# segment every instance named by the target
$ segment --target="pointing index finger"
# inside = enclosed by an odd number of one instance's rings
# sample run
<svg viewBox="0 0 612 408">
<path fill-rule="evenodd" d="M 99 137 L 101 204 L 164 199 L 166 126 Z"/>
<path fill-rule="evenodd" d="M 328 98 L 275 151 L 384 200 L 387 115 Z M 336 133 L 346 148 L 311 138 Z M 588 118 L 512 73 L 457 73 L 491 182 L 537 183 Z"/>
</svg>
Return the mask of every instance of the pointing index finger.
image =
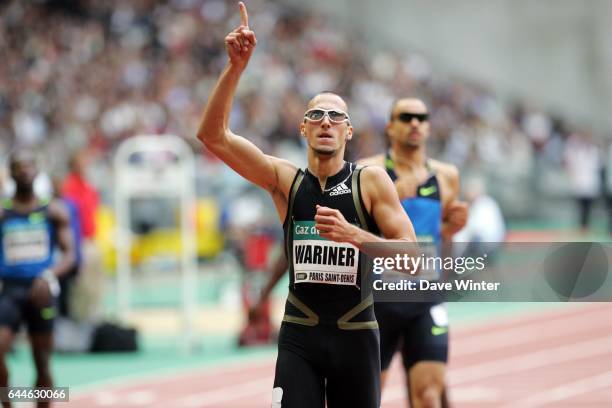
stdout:
<svg viewBox="0 0 612 408">
<path fill-rule="evenodd" d="M 247 11 L 246 6 L 243 2 L 239 2 L 239 6 L 241 17 L 241 25 L 248 27 L 248 15 Z"/>
</svg>

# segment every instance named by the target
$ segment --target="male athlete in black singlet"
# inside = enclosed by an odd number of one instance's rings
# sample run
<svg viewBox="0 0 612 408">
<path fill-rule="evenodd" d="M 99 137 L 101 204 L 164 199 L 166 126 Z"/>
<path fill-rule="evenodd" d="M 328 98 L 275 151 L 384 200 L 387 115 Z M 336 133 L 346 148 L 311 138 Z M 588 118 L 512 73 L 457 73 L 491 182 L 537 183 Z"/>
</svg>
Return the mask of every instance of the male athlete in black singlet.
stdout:
<svg viewBox="0 0 612 408">
<path fill-rule="evenodd" d="M 300 130 L 308 145 L 308 167 L 304 172 L 288 161 L 266 155 L 248 140 L 231 132 L 228 125 L 233 95 L 256 44 L 255 34 L 249 29 L 245 5 L 240 3 L 241 25 L 227 36 L 225 40 L 229 61 L 209 98 L 197 136 L 210 151 L 247 179 L 270 192 L 285 231 L 285 240 L 291 267 L 291 286 L 279 339 L 279 347 L 272 401 L 274 408 L 323 408 L 327 400 L 327 407 L 380 408 L 379 374 L 380 370 L 378 328 L 374 317 L 371 297 L 362 298 L 360 275 L 361 260 L 360 253 L 365 242 L 387 242 L 376 234 L 380 231 L 386 239 L 408 242 L 417 241 L 410 220 L 402 209 L 393 184 L 383 168 L 371 167 L 358 170 L 355 165 L 343 160 L 346 142 L 352 138 L 353 132 L 345 102 L 336 94 L 325 92 L 315 96 L 308 104 Z"/>
</svg>

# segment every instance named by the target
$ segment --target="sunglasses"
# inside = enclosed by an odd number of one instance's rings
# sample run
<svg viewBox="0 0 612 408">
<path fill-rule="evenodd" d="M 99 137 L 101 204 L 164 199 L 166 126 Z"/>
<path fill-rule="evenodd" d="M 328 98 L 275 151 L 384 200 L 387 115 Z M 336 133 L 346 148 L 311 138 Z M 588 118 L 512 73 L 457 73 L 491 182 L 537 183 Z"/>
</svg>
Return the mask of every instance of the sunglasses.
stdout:
<svg viewBox="0 0 612 408">
<path fill-rule="evenodd" d="M 311 109 L 306 111 L 304 115 L 304 119 L 313 122 L 317 122 L 322 121 L 326 114 L 330 121 L 334 123 L 342 123 L 346 121 L 350 121 L 349 115 L 341 110 L 333 110 L 315 109 Z"/>
<path fill-rule="evenodd" d="M 406 123 L 410 123 L 413 119 L 417 119 L 420 123 L 427 121 L 429 117 L 429 113 L 416 113 L 406 112 L 402 112 L 396 115 L 396 119 L 398 119 L 402 122 Z"/>
</svg>

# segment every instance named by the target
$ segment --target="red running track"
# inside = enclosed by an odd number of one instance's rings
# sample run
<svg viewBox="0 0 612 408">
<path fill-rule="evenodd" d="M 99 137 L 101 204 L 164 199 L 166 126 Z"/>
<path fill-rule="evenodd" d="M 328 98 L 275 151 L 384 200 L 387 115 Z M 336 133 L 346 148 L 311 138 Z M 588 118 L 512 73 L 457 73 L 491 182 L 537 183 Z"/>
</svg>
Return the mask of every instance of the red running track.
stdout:
<svg viewBox="0 0 612 408">
<path fill-rule="evenodd" d="M 453 407 L 477 408 L 482 407 L 572 407 L 600 408 L 612 406 L 612 304 L 567 304 L 553 311 L 541 312 L 526 316 L 506 318 L 484 324 L 467 326 L 451 331 L 451 344 L 449 370 L 449 394 Z M 269 407 L 274 371 L 274 357 L 258 361 L 236 364 L 220 368 L 193 371 L 146 380 L 135 380 L 72 394 L 68 407 L 203 407 L 250 408 Z M 395 359 L 389 381 L 383 393 L 383 408 L 397 408 L 407 406 L 400 361 Z"/>
</svg>

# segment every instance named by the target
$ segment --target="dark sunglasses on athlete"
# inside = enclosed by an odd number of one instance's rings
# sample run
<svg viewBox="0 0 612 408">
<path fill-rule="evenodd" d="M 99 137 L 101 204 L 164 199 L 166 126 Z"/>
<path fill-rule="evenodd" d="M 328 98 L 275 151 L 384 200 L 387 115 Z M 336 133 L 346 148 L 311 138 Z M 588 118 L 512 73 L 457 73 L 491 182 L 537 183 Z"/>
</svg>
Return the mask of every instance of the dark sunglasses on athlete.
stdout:
<svg viewBox="0 0 612 408">
<path fill-rule="evenodd" d="M 304 119 L 313 122 L 318 122 L 323 120 L 326 114 L 330 121 L 334 123 L 341 123 L 350 120 L 348 114 L 340 110 L 309 109 L 311 110 L 306 111 L 304 115 Z"/>
<path fill-rule="evenodd" d="M 409 123 L 414 119 L 420 120 L 418 121 L 420 122 L 424 122 L 428 120 L 429 118 L 429 114 L 427 113 L 417 113 L 403 112 L 398 114 L 397 113 L 396 119 L 400 120 L 400 121 L 405 123 Z"/>
</svg>

